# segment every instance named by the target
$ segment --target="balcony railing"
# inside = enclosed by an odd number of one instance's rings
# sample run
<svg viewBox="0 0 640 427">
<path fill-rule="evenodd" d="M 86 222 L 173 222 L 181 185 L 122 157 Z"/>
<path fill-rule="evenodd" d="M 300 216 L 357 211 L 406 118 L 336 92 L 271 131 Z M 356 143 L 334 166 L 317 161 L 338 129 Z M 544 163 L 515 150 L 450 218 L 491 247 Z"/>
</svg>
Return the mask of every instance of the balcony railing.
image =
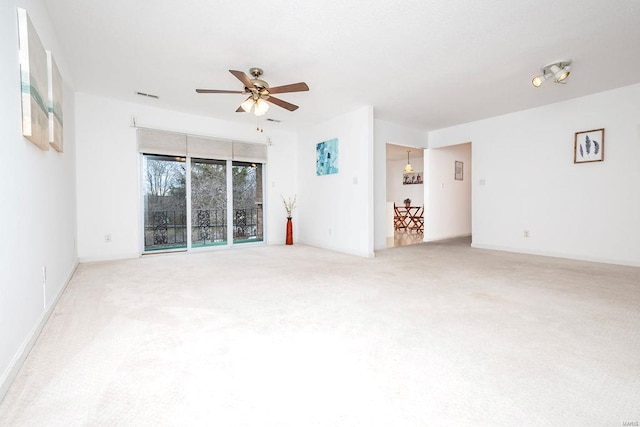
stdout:
<svg viewBox="0 0 640 427">
<path fill-rule="evenodd" d="M 181 210 L 155 210 L 146 212 L 145 231 L 145 250 L 150 251 L 168 249 L 183 248 L 187 247 L 187 234 L 186 213 Z M 192 227 L 191 231 L 192 247 L 209 246 L 225 244 L 227 240 L 226 209 L 200 209 L 192 212 Z M 234 242 L 261 241 L 263 236 L 262 205 L 251 208 L 239 208 L 233 210 L 233 236 Z"/>
</svg>

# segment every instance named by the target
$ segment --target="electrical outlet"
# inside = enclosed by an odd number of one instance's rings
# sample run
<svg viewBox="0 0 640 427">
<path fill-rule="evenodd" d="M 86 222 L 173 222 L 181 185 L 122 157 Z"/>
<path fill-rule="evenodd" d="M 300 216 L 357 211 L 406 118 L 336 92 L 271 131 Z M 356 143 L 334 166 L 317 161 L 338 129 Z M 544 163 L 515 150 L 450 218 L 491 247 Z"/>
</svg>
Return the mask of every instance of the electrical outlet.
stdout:
<svg viewBox="0 0 640 427">
<path fill-rule="evenodd" d="M 529 238 L 530 236 L 530 231 L 528 230 L 524 230 L 523 233 L 523 237 L 525 238 Z"/>
<path fill-rule="evenodd" d="M 107 242 L 107 243 L 112 241 L 112 237 L 111 234 L 106 234 L 104 237 L 105 242 Z"/>
</svg>

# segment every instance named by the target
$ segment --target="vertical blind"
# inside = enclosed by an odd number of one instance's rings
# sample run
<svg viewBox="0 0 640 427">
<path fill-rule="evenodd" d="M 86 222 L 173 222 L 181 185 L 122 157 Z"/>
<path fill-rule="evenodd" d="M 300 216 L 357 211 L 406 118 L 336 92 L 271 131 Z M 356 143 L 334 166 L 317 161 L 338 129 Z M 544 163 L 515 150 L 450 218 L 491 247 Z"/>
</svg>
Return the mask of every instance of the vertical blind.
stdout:
<svg viewBox="0 0 640 427">
<path fill-rule="evenodd" d="M 199 158 L 242 161 L 246 162 L 267 163 L 267 148 L 265 144 L 251 143 L 220 139 L 145 128 L 137 128 L 138 149 L 140 153 Z"/>
</svg>

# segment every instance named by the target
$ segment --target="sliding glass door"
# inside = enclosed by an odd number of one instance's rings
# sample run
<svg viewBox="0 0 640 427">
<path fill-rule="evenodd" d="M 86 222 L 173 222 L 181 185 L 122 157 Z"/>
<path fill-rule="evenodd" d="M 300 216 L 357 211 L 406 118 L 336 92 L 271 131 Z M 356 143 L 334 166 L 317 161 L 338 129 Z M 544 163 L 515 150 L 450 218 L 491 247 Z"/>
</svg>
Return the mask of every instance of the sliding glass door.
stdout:
<svg viewBox="0 0 640 427">
<path fill-rule="evenodd" d="M 144 230 L 144 253 L 162 251 L 184 250 L 264 241 L 263 200 L 263 164 L 257 163 L 144 154 L 143 158 Z"/>
<path fill-rule="evenodd" d="M 218 245 L 223 245 L 227 243 L 227 193 L 226 160 L 191 159 L 191 237 L 192 247 L 198 247 Z"/>
<path fill-rule="evenodd" d="M 143 164 L 144 178 L 144 251 L 170 250 L 183 249 L 187 247 L 186 194 L 186 177 L 185 158 L 154 155 L 145 155 Z"/>
<path fill-rule="evenodd" d="M 234 243 L 243 243 L 259 241 L 263 241 L 263 193 L 262 164 L 234 161 L 232 170 L 233 190 L 233 239 Z"/>
</svg>

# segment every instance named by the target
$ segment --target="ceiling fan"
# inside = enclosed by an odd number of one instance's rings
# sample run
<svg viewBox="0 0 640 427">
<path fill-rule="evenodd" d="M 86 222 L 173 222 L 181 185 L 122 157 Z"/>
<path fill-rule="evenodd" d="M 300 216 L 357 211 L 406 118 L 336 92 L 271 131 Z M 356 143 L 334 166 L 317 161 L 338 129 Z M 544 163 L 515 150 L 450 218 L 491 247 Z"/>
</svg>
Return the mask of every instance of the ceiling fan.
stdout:
<svg viewBox="0 0 640 427">
<path fill-rule="evenodd" d="M 244 84 L 244 90 L 240 91 L 207 89 L 196 89 L 196 93 L 226 93 L 249 94 L 249 96 L 238 108 L 235 112 L 250 112 L 253 107 L 254 113 L 257 117 L 265 114 L 270 105 L 266 103 L 271 103 L 290 111 L 294 111 L 299 108 L 298 106 L 277 98 L 272 95 L 275 94 L 308 91 L 309 87 L 306 83 L 302 82 L 274 87 L 270 87 L 268 83 L 259 78 L 263 73 L 262 69 L 255 67 L 248 70 L 253 78 L 249 78 L 244 72 L 235 70 L 228 70 L 232 74 Z"/>
</svg>

